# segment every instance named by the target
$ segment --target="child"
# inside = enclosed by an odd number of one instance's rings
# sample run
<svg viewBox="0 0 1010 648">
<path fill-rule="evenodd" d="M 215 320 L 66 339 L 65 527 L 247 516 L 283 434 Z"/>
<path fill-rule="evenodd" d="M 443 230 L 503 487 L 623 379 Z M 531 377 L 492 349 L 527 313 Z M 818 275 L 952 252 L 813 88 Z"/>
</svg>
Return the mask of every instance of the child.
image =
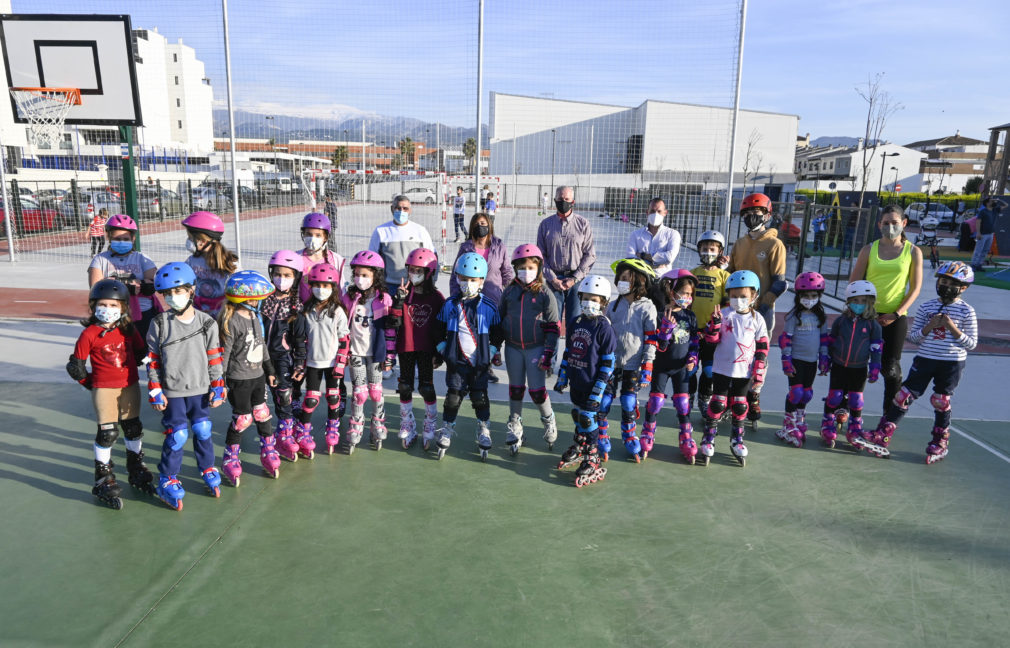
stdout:
<svg viewBox="0 0 1010 648">
<path fill-rule="evenodd" d="M 459 233 L 462 232 L 465 238 L 468 233 L 464 224 L 464 220 L 466 208 L 466 199 L 463 194 L 463 186 L 457 186 L 456 190 L 456 194 L 452 199 L 454 227 L 454 242 L 459 242 Z"/>
<path fill-rule="evenodd" d="M 489 426 L 490 408 L 487 390 L 490 365 L 500 366 L 502 361 L 498 350 L 504 338 L 498 308 L 481 290 L 488 270 L 487 262 L 477 253 L 469 252 L 459 256 L 454 268 L 461 294 L 447 299 L 438 317 L 439 324 L 437 352 L 446 363 L 446 394 L 443 411 L 443 425 L 436 440 L 439 460 L 443 457 L 453 434 L 458 411 L 464 397 L 469 394 L 478 421 L 477 440 L 481 459 L 485 461 L 492 444 Z M 427 439 L 424 448 L 428 449 Z"/>
<path fill-rule="evenodd" d="M 977 322 L 974 309 L 959 297 L 973 281 L 974 273 L 970 266 L 958 261 L 946 261 L 935 270 L 937 298 L 920 304 L 908 338 L 919 346 L 912 367 L 898 394 L 888 408 L 876 429 L 855 439 L 856 444 L 881 457 L 889 456 L 889 444 L 899 423 L 913 401 L 924 394 L 926 388 L 932 379 L 934 392 L 929 400 L 935 411 L 932 438 L 926 449 L 926 464 L 930 465 L 945 458 L 948 453 L 949 428 L 951 419 L 951 397 L 961 377 L 968 351 L 974 349 L 977 343 Z"/>
<path fill-rule="evenodd" d="M 725 246 L 725 238 L 721 232 L 709 230 L 702 233 L 697 242 L 697 249 L 702 263 L 691 271 L 698 281 L 691 308 L 696 317 L 699 330 L 703 330 L 708 324 L 716 307 L 725 306 L 725 284 L 730 274 L 719 265 Z M 715 345 L 709 343 L 701 336 L 699 347 L 700 370 L 691 376 L 689 386 L 691 398 L 697 393 L 699 410 L 703 417 L 707 412 L 712 393 L 712 367 Z"/>
<path fill-rule="evenodd" d="M 276 479 L 279 475 L 280 458 L 275 448 L 275 441 L 270 424 L 271 415 L 266 402 L 266 386 L 276 387 L 275 370 L 265 350 L 265 333 L 260 311 L 262 300 L 274 292 L 274 285 L 265 277 L 256 271 L 239 271 L 228 278 L 226 286 L 226 302 L 218 318 L 220 334 L 223 350 L 223 365 L 229 400 L 233 413 L 231 423 L 227 431 L 221 471 L 233 486 L 239 487 L 242 471 L 240 442 L 243 431 L 255 421 L 260 440 L 261 464 L 268 475 Z"/>
<path fill-rule="evenodd" d="M 156 314 L 153 297 L 154 293 L 154 275 L 157 267 L 152 259 L 141 252 L 134 250 L 136 234 L 138 230 L 136 222 L 129 215 L 117 214 L 109 218 L 105 225 L 105 231 L 109 240 L 109 249 L 98 254 L 91 261 L 88 271 L 89 284 L 93 285 L 100 280 L 106 278 L 119 279 L 127 288 L 130 294 L 128 314 L 143 339 L 146 335 L 150 322 Z"/>
<path fill-rule="evenodd" d="M 392 314 L 392 299 L 385 291 L 386 284 L 383 259 L 378 253 L 363 249 L 351 259 L 352 282 L 341 300 L 349 318 L 350 362 L 353 391 L 352 414 L 349 425 L 349 454 L 353 451 L 362 438 L 365 401 L 371 399 L 373 406 L 370 429 L 370 442 L 379 451 L 387 435 L 382 387 L 382 372 L 392 368 L 396 350 L 396 321 Z"/>
<path fill-rule="evenodd" d="M 705 332 L 706 341 L 717 346 L 713 358 L 713 393 L 705 417 L 706 428 L 700 448 L 706 467 L 714 453 L 714 441 L 720 419 L 729 407 L 732 417 L 733 431 L 731 439 L 731 453 L 743 467 L 748 450 L 743 441 L 744 425 L 748 410 L 747 385 L 753 380 L 753 391 L 760 393 L 765 376 L 768 347 L 768 333 L 764 318 L 759 315 L 754 307 L 759 295 L 759 277 L 751 271 L 741 270 L 731 274 L 726 283 L 730 307 L 721 310 L 716 306 Z"/>
<path fill-rule="evenodd" d="M 523 444 L 522 402 L 528 383 L 531 400 L 537 405 L 544 428 L 544 439 L 550 451 L 557 437 L 557 425 L 546 387 L 546 370 L 550 368 L 555 352 L 560 332 L 559 314 L 556 302 L 543 279 L 543 254 L 535 244 L 522 244 L 514 250 L 511 261 L 516 277 L 504 289 L 499 308 L 505 340 L 504 357 L 509 379 L 509 395 L 510 415 L 507 425 L 507 443 L 513 456 Z"/>
<path fill-rule="evenodd" d="M 95 482 L 92 493 L 102 502 L 117 510 L 122 508 L 121 490 L 112 471 L 111 450 L 121 427 L 125 437 L 129 485 L 153 495 L 153 477 L 143 461 L 142 442 L 143 432 L 140 417 L 140 396 L 137 367 L 146 356 L 146 345 L 131 321 L 127 310 L 128 290 L 122 282 L 112 279 L 103 279 L 92 286 L 89 296 L 90 317 L 81 322 L 85 329 L 79 337 L 66 368 L 69 375 L 91 391 L 98 427 L 94 443 Z M 90 356 L 92 372 L 87 373 L 86 362 Z"/>
<path fill-rule="evenodd" d="M 295 424 L 295 437 L 299 454 L 308 459 L 314 458 L 315 442 L 312 435 L 311 416 L 322 399 L 321 384 L 326 383 L 327 421 L 325 439 L 328 454 L 332 454 L 339 441 L 341 396 L 338 385 L 342 379 L 348 358 L 348 319 L 342 303 L 339 273 L 335 267 L 327 263 L 319 263 L 307 274 L 312 293 L 301 313 L 294 317 L 290 335 L 294 361 L 291 379 L 296 382 L 304 379 L 306 391 Z M 292 462 L 297 459 L 287 454 Z M 290 453 L 293 447 L 284 451 Z"/>
<path fill-rule="evenodd" d="M 657 338 L 659 347 L 656 359 L 651 392 L 647 405 L 642 439 L 643 459 L 651 451 L 657 424 L 657 417 L 665 402 L 667 382 L 673 382 L 673 402 L 677 413 L 680 432 L 678 445 L 684 460 L 693 465 L 698 450 L 692 435 L 693 430 L 690 420 L 690 405 L 688 391 L 688 378 L 696 372 L 698 364 L 699 335 L 696 316 L 691 308 L 698 280 L 692 273 L 682 269 L 674 269 L 664 275 L 660 283 L 660 292 L 665 304 Z"/>
<path fill-rule="evenodd" d="M 830 352 L 831 357 L 829 393 L 825 401 L 821 430 L 822 441 L 830 448 L 834 447 L 838 429 L 842 427 L 848 418 L 847 440 L 858 451 L 857 441 L 862 435 L 863 389 L 867 380 L 872 383 L 878 380 L 881 368 L 882 335 L 875 308 L 876 292 L 874 284 L 863 279 L 848 284 L 846 288 L 846 307 L 834 322 L 830 332 Z M 821 368 L 821 375 L 827 374 L 827 366 Z M 843 405 L 847 395 L 847 408 Z"/>
<path fill-rule="evenodd" d="M 105 241 L 105 228 L 108 217 L 108 212 L 107 208 L 102 208 L 94 216 L 88 227 L 91 244 L 91 255 L 93 256 L 103 250 Z"/>
<path fill-rule="evenodd" d="M 605 312 L 612 325 L 617 339 L 616 357 L 617 363 L 607 393 L 610 398 L 600 408 L 599 440 L 606 460 L 609 452 L 608 415 L 611 403 L 618 391 L 621 410 L 621 436 L 627 450 L 638 464 L 642 458 L 643 446 L 636 434 L 637 420 L 639 414 L 637 392 L 650 384 L 657 343 L 657 308 L 649 297 L 656 272 L 645 262 L 635 257 L 614 262 L 615 281 L 619 297 Z M 649 450 L 654 439 L 650 438 L 644 440 Z"/>
<path fill-rule="evenodd" d="M 429 443 L 434 436 L 437 417 L 437 407 L 433 373 L 435 365 L 435 332 L 437 328 L 436 319 L 444 304 L 445 298 L 437 289 L 434 282 L 438 271 L 438 261 L 434 252 L 425 248 L 417 248 L 407 255 L 406 262 L 409 284 L 403 279 L 392 303 L 393 320 L 398 324 L 396 347 L 401 368 L 397 386 L 400 399 L 400 426 L 399 437 L 405 450 L 410 448 L 416 438 L 416 423 L 413 412 L 413 397 L 415 368 L 417 373 L 417 389 L 425 403 L 425 414 L 422 433 L 424 441 Z"/>
<path fill-rule="evenodd" d="M 177 477 L 182 461 L 182 451 L 192 426 L 197 464 L 207 488 L 214 497 L 219 497 L 221 480 L 218 469 L 214 465 L 214 451 L 211 437 L 212 427 L 209 409 L 219 407 L 225 400 L 226 394 L 217 322 L 209 315 L 194 308 L 196 274 L 188 264 L 175 262 L 161 267 L 155 277 L 155 287 L 170 309 L 154 318 L 147 339 L 149 352 L 148 375 L 149 400 L 155 410 L 164 412 L 162 419 L 166 432 L 159 469 L 158 497 L 174 510 L 181 510 L 185 493 Z"/>
<path fill-rule="evenodd" d="M 306 214 L 302 221 L 301 228 L 302 241 L 305 247 L 300 253 L 303 258 L 302 280 L 299 286 L 299 297 L 304 302 L 308 300 L 311 295 L 311 289 L 308 284 L 307 277 L 312 268 L 319 263 L 328 263 L 337 269 L 340 280 L 338 288 L 343 295 L 347 284 L 345 277 L 345 259 L 330 248 L 331 221 L 326 215 L 316 212 Z"/>
<path fill-rule="evenodd" d="M 609 320 L 603 315 L 611 295 L 611 285 L 604 277 L 589 275 L 580 283 L 578 293 L 581 303 L 581 313 L 574 321 L 566 336 L 566 345 L 554 390 L 562 394 L 567 387 L 571 387 L 572 416 L 575 422 L 574 444 L 565 451 L 557 467 L 561 469 L 582 460 L 576 472 L 575 486 L 579 487 L 602 480 L 608 470 L 600 465 L 600 454 L 609 452 L 609 441 L 603 446 L 597 436 L 599 415 L 602 405 L 608 398 L 606 392 L 616 365 L 616 336 Z"/>
<path fill-rule="evenodd" d="M 819 302 L 825 287 L 824 276 L 815 272 L 805 272 L 796 277 L 794 305 L 785 318 L 784 329 L 778 341 L 781 352 L 782 369 L 789 382 L 789 390 L 786 400 L 783 427 L 775 433 L 779 439 L 798 447 L 803 445 L 807 428 L 805 420 L 805 406 L 813 397 L 812 386 L 819 366 L 827 367 L 831 359 L 828 355 L 829 329 L 823 305 Z"/>
<path fill-rule="evenodd" d="M 216 317 L 225 300 L 225 285 L 228 277 L 237 269 L 238 257 L 220 242 L 224 232 L 224 223 L 218 216 L 210 212 L 199 211 L 191 214 L 180 223 L 187 229 L 186 249 L 192 254 L 185 262 L 190 265 L 197 277 L 194 306 L 199 310 Z"/>
<path fill-rule="evenodd" d="M 289 323 L 302 312 L 303 303 L 299 296 L 299 287 L 302 278 L 303 256 L 291 250 L 280 250 L 271 257 L 267 268 L 276 291 L 264 299 L 259 310 L 264 323 L 264 336 L 276 377 L 276 385 L 271 386 L 277 419 L 275 433 L 277 450 L 282 457 L 292 462 L 297 461 L 299 447 L 294 438 L 294 415 L 292 404 L 294 400 L 292 374 L 294 363 L 291 345 L 288 337 Z M 341 391 L 341 404 L 345 401 Z M 341 410 L 337 419 L 343 414 Z"/>
</svg>

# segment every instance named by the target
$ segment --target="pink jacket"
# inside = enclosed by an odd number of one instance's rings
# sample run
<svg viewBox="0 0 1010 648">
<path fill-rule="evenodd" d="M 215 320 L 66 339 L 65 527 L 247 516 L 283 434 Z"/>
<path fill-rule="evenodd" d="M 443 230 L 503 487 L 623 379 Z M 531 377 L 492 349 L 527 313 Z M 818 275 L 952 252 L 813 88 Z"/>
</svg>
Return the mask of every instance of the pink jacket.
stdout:
<svg viewBox="0 0 1010 648">
<path fill-rule="evenodd" d="M 371 353 L 372 361 L 382 363 L 396 356 L 396 330 L 391 298 L 389 294 L 379 289 L 372 303 L 372 311 L 375 329 L 384 329 L 384 342 L 377 334 L 372 342 Z M 347 314 L 349 322 L 353 319 L 356 306 L 362 297 L 362 293 L 355 288 L 342 293 L 341 300 Z"/>
</svg>

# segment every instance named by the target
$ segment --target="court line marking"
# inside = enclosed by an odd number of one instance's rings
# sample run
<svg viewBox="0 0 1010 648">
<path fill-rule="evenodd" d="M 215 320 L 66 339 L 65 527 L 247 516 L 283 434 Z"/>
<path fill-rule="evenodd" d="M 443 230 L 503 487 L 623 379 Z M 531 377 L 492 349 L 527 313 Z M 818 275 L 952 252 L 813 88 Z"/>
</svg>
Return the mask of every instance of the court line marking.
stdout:
<svg viewBox="0 0 1010 648">
<path fill-rule="evenodd" d="M 976 438 L 974 436 L 964 432 L 953 426 L 950 426 L 950 430 L 956 433 L 962 437 L 970 441 L 999 458 L 1010 465 L 1010 458 L 987 443 Z"/>
</svg>

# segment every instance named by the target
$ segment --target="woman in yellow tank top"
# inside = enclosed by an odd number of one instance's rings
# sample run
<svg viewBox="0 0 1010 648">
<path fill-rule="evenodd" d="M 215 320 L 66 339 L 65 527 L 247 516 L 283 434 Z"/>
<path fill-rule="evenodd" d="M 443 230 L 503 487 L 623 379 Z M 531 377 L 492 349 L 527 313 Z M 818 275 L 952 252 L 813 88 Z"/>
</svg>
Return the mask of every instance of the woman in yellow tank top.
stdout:
<svg viewBox="0 0 1010 648">
<path fill-rule="evenodd" d="M 883 349 L 881 361 L 885 387 L 883 406 L 884 412 L 899 390 L 902 380 L 900 362 L 901 354 L 908 329 L 907 312 L 918 296 L 921 288 L 923 259 L 921 250 L 907 240 L 903 232 L 907 220 L 901 207 L 893 204 L 883 210 L 877 223 L 882 235 L 881 239 L 863 247 L 850 273 L 849 281 L 868 280 L 876 286 L 878 319 L 882 327 Z"/>
</svg>

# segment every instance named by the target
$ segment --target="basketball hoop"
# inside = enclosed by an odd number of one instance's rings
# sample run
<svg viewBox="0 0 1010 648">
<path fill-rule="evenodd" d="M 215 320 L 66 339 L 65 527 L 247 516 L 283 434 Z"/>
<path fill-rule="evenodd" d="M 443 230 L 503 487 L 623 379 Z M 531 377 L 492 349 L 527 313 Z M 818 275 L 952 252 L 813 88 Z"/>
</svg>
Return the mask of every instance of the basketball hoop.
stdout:
<svg viewBox="0 0 1010 648">
<path fill-rule="evenodd" d="M 29 121 L 31 136 L 36 144 L 52 146 L 62 132 L 65 119 L 71 106 L 82 104 L 79 88 L 29 87 L 11 87 L 10 92 L 16 103 L 19 116 Z"/>
</svg>

